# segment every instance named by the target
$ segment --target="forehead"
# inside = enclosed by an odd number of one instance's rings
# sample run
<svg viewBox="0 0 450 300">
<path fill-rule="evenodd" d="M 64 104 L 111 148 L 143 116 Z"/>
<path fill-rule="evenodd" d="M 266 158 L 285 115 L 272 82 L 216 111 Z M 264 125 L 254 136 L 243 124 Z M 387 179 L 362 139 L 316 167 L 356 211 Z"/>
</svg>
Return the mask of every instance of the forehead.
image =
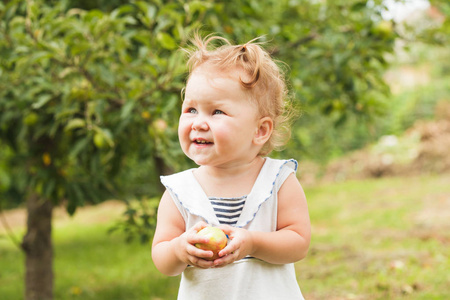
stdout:
<svg viewBox="0 0 450 300">
<path fill-rule="evenodd" d="M 194 69 L 190 74 L 188 83 L 192 77 L 199 76 L 205 76 L 210 79 L 214 80 L 219 79 L 227 79 L 235 81 L 239 84 L 240 78 L 246 78 L 244 71 L 236 67 L 223 68 L 213 65 L 210 63 L 203 63 Z"/>
<path fill-rule="evenodd" d="M 193 70 L 189 77 L 185 91 L 186 98 L 204 96 L 211 94 L 218 93 L 225 97 L 232 97 L 249 98 L 249 93 L 242 86 L 239 81 L 240 72 L 236 69 L 224 69 L 204 64 Z"/>
</svg>

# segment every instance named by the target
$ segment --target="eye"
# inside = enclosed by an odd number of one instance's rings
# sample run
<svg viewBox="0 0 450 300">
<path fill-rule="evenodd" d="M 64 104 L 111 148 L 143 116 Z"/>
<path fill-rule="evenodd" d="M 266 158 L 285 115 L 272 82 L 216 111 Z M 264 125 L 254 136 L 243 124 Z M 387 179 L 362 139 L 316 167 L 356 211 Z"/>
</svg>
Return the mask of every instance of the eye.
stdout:
<svg viewBox="0 0 450 300">
<path fill-rule="evenodd" d="M 191 108 L 186 109 L 186 113 L 190 113 L 195 114 L 197 113 L 197 110 L 196 109 L 191 107 Z"/>
<path fill-rule="evenodd" d="M 221 114 L 225 114 L 223 111 L 219 110 L 214 110 L 213 114 L 216 115 Z"/>
</svg>

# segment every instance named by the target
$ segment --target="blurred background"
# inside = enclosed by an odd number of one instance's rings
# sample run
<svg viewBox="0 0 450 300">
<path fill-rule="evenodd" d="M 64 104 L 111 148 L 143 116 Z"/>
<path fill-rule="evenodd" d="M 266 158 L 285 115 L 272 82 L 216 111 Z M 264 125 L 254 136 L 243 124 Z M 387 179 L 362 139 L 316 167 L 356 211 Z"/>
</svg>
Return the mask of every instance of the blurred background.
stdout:
<svg viewBox="0 0 450 300">
<path fill-rule="evenodd" d="M 445 0 L 335 1 L 319 0 L 141 1 L 109 0 L 83 1 L 5 0 L 0 5 L 0 293 L 5 299 L 176 299 L 179 278 L 168 278 L 159 274 L 150 259 L 150 245 L 159 198 L 163 191 L 158 177 L 195 166 L 182 153 L 177 141 L 177 126 L 186 74 L 185 56 L 181 48 L 189 47 L 189 39 L 198 29 L 203 35 L 214 33 L 243 44 L 257 36 L 285 72 L 289 83 L 290 99 L 298 115 L 292 126 L 291 138 L 283 151 L 270 154 L 277 158 L 294 158 L 299 161 L 298 176 L 305 189 L 309 203 L 313 233 L 310 253 L 306 259 L 296 264 L 299 285 L 307 299 L 444 299 L 450 298 L 450 250 L 450 154 L 450 4 Z"/>
</svg>

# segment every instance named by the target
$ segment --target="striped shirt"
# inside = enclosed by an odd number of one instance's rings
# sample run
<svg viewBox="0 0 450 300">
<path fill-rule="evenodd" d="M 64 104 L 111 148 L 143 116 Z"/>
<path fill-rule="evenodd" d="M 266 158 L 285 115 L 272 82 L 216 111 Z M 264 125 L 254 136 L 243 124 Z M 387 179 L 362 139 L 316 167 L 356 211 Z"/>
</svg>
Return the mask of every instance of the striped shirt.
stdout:
<svg viewBox="0 0 450 300">
<path fill-rule="evenodd" d="M 243 197 L 231 198 L 227 198 L 209 197 L 209 199 L 213 208 L 217 218 L 220 224 L 232 225 L 236 224 L 239 218 L 246 201 L 247 196 L 241 196 Z"/>
</svg>

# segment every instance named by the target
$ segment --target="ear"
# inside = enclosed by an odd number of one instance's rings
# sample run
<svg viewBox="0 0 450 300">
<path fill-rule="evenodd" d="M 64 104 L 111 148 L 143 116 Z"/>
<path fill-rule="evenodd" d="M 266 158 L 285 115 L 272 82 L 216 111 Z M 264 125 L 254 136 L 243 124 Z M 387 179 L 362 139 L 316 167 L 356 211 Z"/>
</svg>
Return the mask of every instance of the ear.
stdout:
<svg viewBox="0 0 450 300">
<path fill-rule="evenodd" d="M 254 137 L 253 142 L 257 145 L 263 146 L 269 139 L 273 131 L 273 120 L 269 117 L 264 117 L 259 120 L 257 129 L 256 130 Z"/>
</svg>

